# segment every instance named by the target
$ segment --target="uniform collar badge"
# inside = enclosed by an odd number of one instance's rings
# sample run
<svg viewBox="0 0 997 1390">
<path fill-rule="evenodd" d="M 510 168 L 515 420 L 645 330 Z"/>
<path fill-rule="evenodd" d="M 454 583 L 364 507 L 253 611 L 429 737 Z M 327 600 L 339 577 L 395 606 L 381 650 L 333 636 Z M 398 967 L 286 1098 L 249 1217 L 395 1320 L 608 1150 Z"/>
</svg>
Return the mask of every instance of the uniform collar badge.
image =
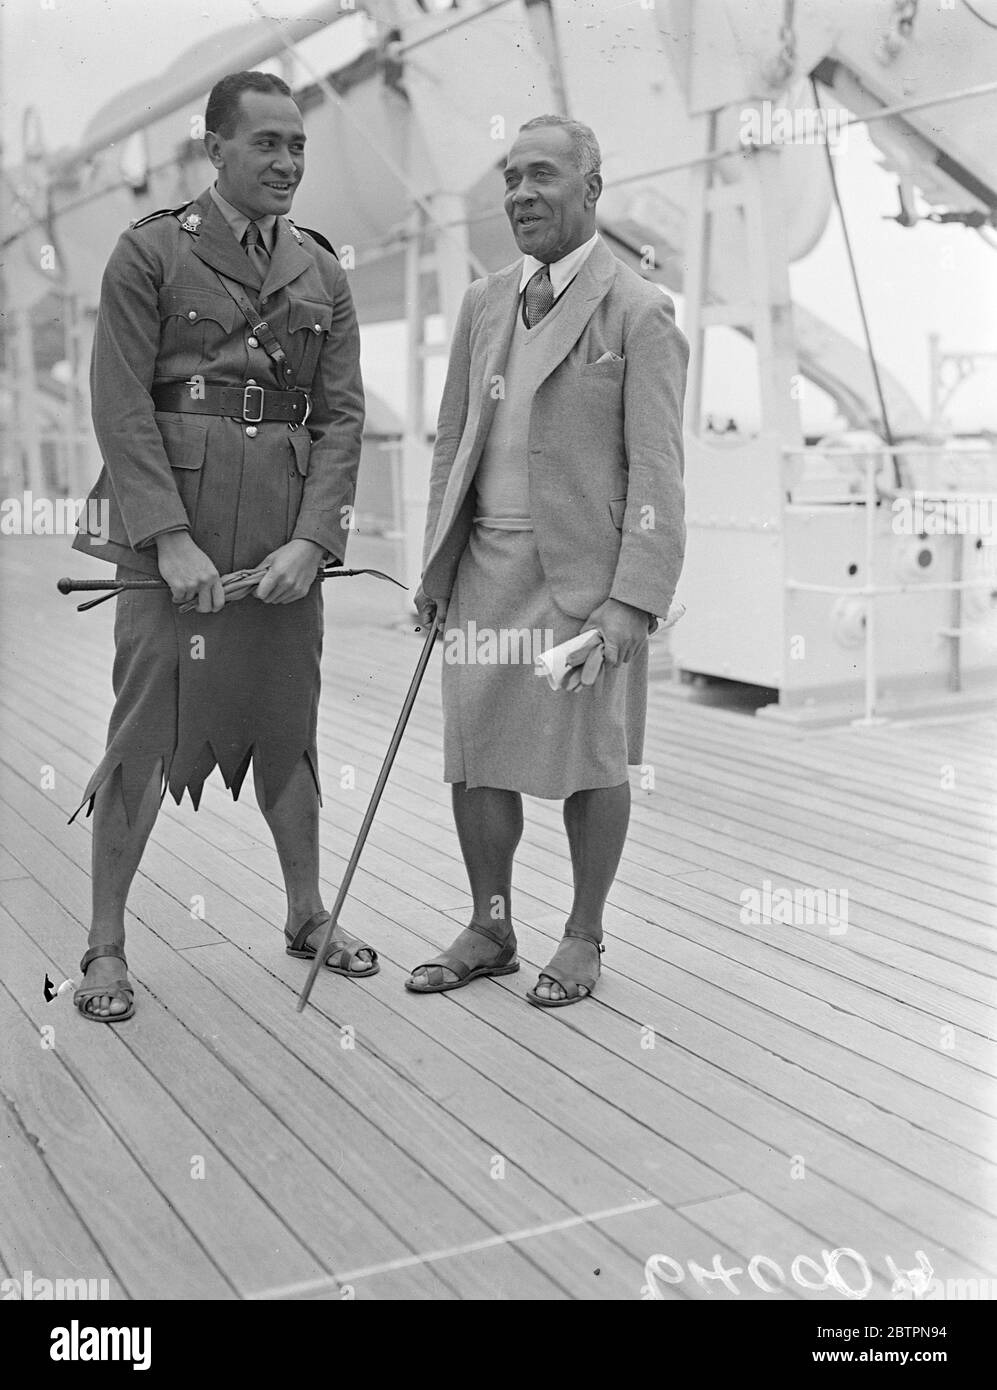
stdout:
<svg viewBox="0 0 997 1390">
<path fill-rule="evenodd" d="M 196 235 L 198 232 L 202 219 L 199 213 L 195 212 L 190 212 L 179 222 L 182 229 Z"/>
<path fill-rule="evenodd" d="M 290 232 L 293 237 L 299 245 L 303 245 L 303 240 L 302 236 L 290 218 L 285 218 Z"/>
</svg>

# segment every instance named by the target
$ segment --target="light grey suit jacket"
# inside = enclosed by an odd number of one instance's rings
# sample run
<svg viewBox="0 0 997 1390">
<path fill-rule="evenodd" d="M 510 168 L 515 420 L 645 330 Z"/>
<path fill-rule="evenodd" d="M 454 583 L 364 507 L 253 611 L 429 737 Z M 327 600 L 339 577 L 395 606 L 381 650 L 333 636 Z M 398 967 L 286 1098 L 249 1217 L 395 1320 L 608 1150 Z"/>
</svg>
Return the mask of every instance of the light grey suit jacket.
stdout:
<svg viewBox="0 0 997 1390">
<path fill-rule="evenodd" d="M 668 611 L 681 571 L 685 545 L 682 422 L 688 344 L 675 324 L 672 300 L 621 263 L 599 239 L 565 294 L 566 300 L 549 328 L 547 373 L 534 395 L 529 432 L 529 489 L 534 532 L 544 572 L 558 606 L 570 615 L 584 620 L 608 596 L 661 617 Z M 454 332 L 432 464 L 422 587 L 431 600 L 448 600 L 472 524 L 475 474 L 496 406 L 520 296 L 521 259 L 511 266 L 471 284 L 465 296 Z M 621 360 L 598 361 L 608 351 Z"/>
</svg>

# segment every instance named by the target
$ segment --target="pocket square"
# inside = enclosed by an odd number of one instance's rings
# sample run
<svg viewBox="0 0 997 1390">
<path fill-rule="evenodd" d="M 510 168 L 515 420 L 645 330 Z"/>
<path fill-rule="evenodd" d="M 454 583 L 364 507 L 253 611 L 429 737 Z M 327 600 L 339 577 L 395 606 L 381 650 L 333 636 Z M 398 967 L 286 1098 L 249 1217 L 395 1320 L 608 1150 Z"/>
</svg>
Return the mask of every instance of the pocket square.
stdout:
<svg viewBox="0 0 997 1390">
<path fill-rule="evenodd" d="M 610 351 L 607 351 L 598 358 L 594 364 L 600 364 L 606 362 L 624 361 L 623 357 Z"/>
</svg>

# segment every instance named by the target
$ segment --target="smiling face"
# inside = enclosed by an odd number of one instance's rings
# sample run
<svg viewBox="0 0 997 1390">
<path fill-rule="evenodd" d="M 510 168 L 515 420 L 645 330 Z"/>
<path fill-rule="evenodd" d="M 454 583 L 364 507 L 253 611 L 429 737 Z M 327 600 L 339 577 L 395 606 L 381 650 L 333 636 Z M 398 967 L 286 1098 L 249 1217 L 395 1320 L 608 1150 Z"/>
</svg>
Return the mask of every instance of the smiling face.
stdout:
<svg viewBox="0 0 997 1390">
<path fill-rule="evenodd" d="M 254 220 L 272 214 L 285 214 L 289 211 L 295 191 L 303 175 L 305 137 L 300 111 L 292 99 L 277 92 L 242 91 L 239 102 L 239 119 L 230 136 L 210 132 L 205 135 L 205 149 L 218 174 L 217 185 L 219 194 L 246 216 Z"/>
<path fill-rule="evenodd" d="M 505 168 L 505 208 L 519 250 L 547 264 L 555 262 L 591 238 L 596 229 L 596 203 L 603 187 L 599 173 L 586 173 L 577 167 L 570 133 L 561 127 L 545 126 L 521 132 L 508 155 Z"/>
</svg>

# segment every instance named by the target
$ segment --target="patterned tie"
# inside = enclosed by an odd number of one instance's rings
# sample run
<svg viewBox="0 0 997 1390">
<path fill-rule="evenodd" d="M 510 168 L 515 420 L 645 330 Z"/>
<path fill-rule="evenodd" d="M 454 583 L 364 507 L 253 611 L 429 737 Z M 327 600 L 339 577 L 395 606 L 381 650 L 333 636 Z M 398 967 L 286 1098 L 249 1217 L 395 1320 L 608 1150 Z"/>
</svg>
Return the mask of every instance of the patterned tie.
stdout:
<svg viewBox="0 0 997 1390">
<path fill-rule="evenodd" d="M 543 265 L 530 279 L 525 289 L 524 299 L 528 325 L 531 328 L 541 321 L 551 308 L 554 301 L 554 294 L 549 275 L 549 266 Z"/>
<path fill-rule="evenodd" d="M 261 282 L 265 282 L 269 270 L 270 258 L 264 244 L 258 224 L 254 221 L 250 221 L 243 236 L 243 244 L 246 249 L 249 260 L 260 276 Z"/>
</svg>

